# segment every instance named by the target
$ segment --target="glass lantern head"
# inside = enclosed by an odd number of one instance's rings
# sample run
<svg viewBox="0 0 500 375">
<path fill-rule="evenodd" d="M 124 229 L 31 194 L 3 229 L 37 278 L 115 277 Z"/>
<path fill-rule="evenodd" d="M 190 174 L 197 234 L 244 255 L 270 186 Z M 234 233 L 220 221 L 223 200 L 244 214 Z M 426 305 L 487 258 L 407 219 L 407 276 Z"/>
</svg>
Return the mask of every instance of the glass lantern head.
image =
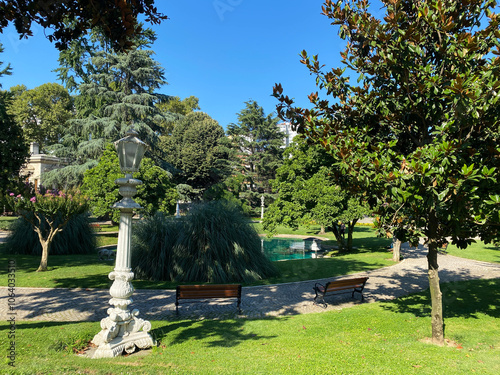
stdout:
<svg viewBox="0 0 500 375">
<path fill-rule="evenodd" d="M 147 148 L 147 145 L 138 138 L 138 133 L 132 128 L 127 132 L 125 137 L 115 142 L 115 146 L 118 154 L 120 167 L 121 171 L 126 174 L 129 173 L 131 174 L 138 171 L 141 162 Z"/>
</svg>

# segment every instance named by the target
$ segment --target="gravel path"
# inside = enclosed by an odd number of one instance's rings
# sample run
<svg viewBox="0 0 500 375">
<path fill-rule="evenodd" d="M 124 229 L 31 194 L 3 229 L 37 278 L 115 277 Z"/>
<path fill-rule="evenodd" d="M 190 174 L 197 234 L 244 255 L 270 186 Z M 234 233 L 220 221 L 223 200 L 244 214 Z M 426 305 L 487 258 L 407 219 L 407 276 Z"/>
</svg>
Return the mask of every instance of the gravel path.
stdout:
<svg viewBox="0 0 500 375">
<path fill-rule="evenodd" d="M 29 288 L 15 288 L 15 311 L 16 321 L 27 320 L 60 321 L 98 321 L 105 317 L 110 297 L 108 290 L 95 289 Z M 314 293 L 312 289 L 315 282 L 326 283 L 326 279 L 266 286 L 243 287 L 242 305 L 242 316 L 254 318 L 268 316 L 277 316 L 312 313 L 341 309 L 361 303 L 355 299 L 351 299 L 349 294 L 327 297 L 328 307 L 324 308 L 313 303 Z M 402 247 L 403 261 L 395 265 L 376 270 L 340 277 L 345 278 L 364 276 L 369 276 L 364 293 L 366 303 L 392 299 L 428 288 L 426 250 L 422 244 L 417 248 Z M 133 296 L 134 301 L 132 307 L 140 310 L 139 317 L 150 320 L 173 320 L 191 318 L 223 318 L 236 316 L 235 302 L 225 301 L 212 301 L 181 304 L 179 317 L 175 313 L 175 290 L 136 290 Z M 500 278 L 500 264 L 469 260 L 448 255 L 439 255 L 440 277 L 442 282 L 461 280 Z M 8 291 L 6 287 L 0 287 L 0 318 L 5 321 L 10 317 L 8 309 Z M 297 262 L 297 267 L 302 267 L 301 262 Z"/>
</svg>

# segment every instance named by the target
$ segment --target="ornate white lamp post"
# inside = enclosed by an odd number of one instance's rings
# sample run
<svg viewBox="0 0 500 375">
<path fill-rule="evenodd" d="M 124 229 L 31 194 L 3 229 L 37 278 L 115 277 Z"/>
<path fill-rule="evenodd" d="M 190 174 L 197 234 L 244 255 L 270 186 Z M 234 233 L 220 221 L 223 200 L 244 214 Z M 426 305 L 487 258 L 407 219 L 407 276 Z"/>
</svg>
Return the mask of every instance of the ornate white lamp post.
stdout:
<svg viewBox="0 0 500 375">
<path fill-rule="evenodd" d="M 107 310 L 108 316 L 100 321 L 102 330 L 91 340 L 98 347 L 92 358 L 105 358 L 114 357 L 122 354 L 124 350 L 128 353 L 134 352 L 137 347 L 142 349 L 154 346 L 154 341 L 148 332 L 151 328 L 150 322 L 137 317 L 140 312 L 136 309 L 130 311 L 129 306 L 133 301 L 131 297 L 134 291 L 131 281 L 135 275 L 131 271 L 131 233 L 133 210 L 141 207 L 131 198 L 137 193 L 136 186 L 142 184 L 141 180 L 134 179 L 132 174 L 138 171 L 140 163 L 148 146 L 139 139 L 135 130 L 130 129 L 126 136 L 115 143 L 119 158 L 121 171 L 125 174 L 125 178 L 119 178 L 114 182 L 120 186 L 119 192 L 124 198 L 112 206 L 118 208 L 121 213 L 119 227 L 118 243 L 115 268 L 108 276 L 113 282 L 110 291 L 111 298 L 108 302 L 113 306 Z"/>
</svg>

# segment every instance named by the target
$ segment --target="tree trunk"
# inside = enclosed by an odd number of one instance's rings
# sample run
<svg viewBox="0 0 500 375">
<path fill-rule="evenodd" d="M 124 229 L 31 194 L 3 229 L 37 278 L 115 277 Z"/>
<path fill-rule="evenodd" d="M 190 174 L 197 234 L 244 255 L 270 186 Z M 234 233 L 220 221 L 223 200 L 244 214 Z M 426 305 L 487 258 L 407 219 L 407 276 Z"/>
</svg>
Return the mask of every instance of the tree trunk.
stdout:
<svg viewBox="0 0 500 375">
<path fill-rule="evenodd" d="M 40 229 L 37 228 L 35 231 L 38 233 L 40 243 L 42 247 L 42 252 L 41 261 L 39 266 L 36 272 L 40 272 L 47 271 L 48 257 L 52 243 L 53 239 L 54 239 L 55 235 L 61 231 L 60 227 L 56 228 L 53 228 L 51 223 L 49 223 L 50 228 L 47 238 L 43 238 L 43 236 Z"/>
<path fill-rule="evenodd" d="M 339 225 L 334 224 L 332 227 L 332 230 L 338 243 L 339 251 L 344 252 L 346 249 L 345 241 L 342 235 L 340 234 Z"/>
<path fill-rule="evenodd" d="M 348 232 L 347 247 L 348 251 L 352 251 L 353 247 L 353 236 L 354 228 L 358 220 L 356 219 L 349 222 L 348 223 Z"/>
<path fill-rule="evenodd" d="M 400 260 L 400 256 L 401 242 L 399 239 L 395 239 L 395 240 L 393 243 L 393 256 L 392 260 L 395 262 L 399 262 Z"/>
<path fill-rule="evenodd" d="M 321 228 L 319 233 L 317 234 L 322 234 L 322 235 L 326 233 L 325 228 L 325 226 L 323 225 L 321 225 Z"/>
<path fill-rule="evenodd" d="M 40 272 L 47 271 L 48 257 L 50 247 L 51 243 L 49 243 L 49 241 L 44 240 L 40 240 L 40 241 L 42 248 L 42 252 L 41 261 L 39 266 L 36 272 Z"/>
<path fill-rule="evenodd" d="M 437 258 L 438 254 L 436 243 L 432 240 L 428 244 L 429 248 L 427 257 L 428 261 L 428 275 L 432 307 L 431 315 L 432 335 L 432 342 L 439 345 L 444 345 L 444 326 L 443 317 L 442 294 L 440 287 Z"/>
</svg>

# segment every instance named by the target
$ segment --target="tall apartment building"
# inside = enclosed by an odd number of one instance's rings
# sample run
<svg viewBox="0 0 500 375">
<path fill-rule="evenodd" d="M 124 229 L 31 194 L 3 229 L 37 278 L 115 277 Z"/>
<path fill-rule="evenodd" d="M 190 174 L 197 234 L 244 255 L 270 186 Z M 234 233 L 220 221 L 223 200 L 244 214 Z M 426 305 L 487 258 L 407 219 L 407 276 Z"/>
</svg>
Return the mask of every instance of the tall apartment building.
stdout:
<svg viewBox="0 0 500 375">
<path fill-rule="evenodd" d="M 283 148 L 289 147 L 292 142 L 294 137 L 298 134 L 297 132 L 292 130 L 291 125 L 289 122 L 281 122 L 283 123 L 278 123 L 277 125 L 279 129 L 284 135 L 284 143 L 282 147 Z"/>
</svg>

